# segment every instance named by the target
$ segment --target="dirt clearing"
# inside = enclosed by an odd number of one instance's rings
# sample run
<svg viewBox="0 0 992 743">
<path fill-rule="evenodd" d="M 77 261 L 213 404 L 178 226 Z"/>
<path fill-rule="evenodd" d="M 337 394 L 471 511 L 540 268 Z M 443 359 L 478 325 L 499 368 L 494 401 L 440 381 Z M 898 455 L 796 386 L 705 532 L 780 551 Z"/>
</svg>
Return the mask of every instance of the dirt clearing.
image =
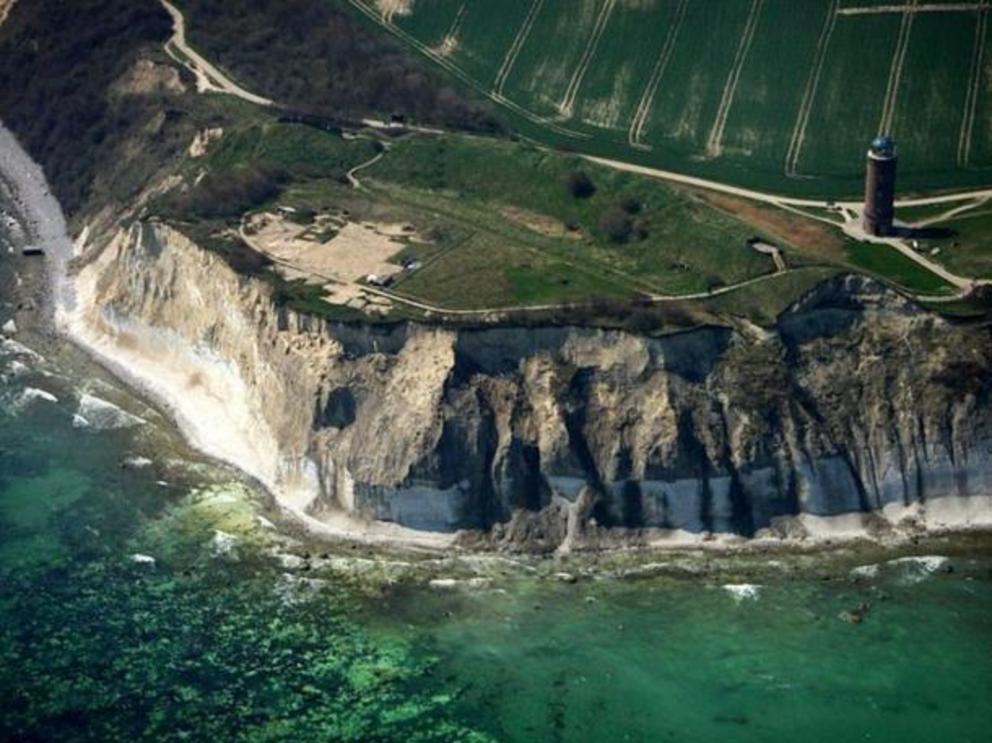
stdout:
<svg viewBox="0 0 992 743">
<path fill-rule="evenodd" d="M 774 237 L 783 244 L 791 245 L 810 257 L 832 260 L 843 259 L 845 238 L 839 231 L 823 223 L 794 214 L 775 207 L 762 205 L 743 199 L 715 192 L 690 189 L 700 200 L 737 217 Z"/>
<path fill-rule="evenodd" d="M 249 217 L 245 230 L 267 254 L 276 259 L 296 278 L 334 279 L 346 282 L 356 282 L 372 275 L 385 278 L 402 271 L 401 267 L 387 261 L 405 247 L 405 243 L 398 238 L 407 233 L 402 226 L 365 223 L 342 222 L 332 215 L 318 215 L 310 225 L 299 224 L 280 214 L 266 212 Z"/>
</svg>

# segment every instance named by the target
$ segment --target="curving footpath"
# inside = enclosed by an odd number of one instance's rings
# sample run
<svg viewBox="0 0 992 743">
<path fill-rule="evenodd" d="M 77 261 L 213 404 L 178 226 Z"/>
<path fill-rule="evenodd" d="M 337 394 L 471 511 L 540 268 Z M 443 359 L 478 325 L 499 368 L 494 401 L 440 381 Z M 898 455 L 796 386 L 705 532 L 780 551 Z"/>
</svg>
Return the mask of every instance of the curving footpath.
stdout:
<svg viewBox="0 0 992 743">
<path fill-rule="evenodd" d="M 202 93 L 210 91 L 229 94 L 258 105 L 269 107 L 277 105 L 272 100 L 249 92 L 232 81 L 222 72 L 199 54 L 187 44 L 185 34 L 185 21 L 181 12 L 167 0 L 159 0 L 173 20 L 173 35 L 165 45 L 165 50 L 173 60 L 189 69 L 196 77 L 198 91 Z M 185 59 L 176 54 L 177 50 Z"/>
</svg>

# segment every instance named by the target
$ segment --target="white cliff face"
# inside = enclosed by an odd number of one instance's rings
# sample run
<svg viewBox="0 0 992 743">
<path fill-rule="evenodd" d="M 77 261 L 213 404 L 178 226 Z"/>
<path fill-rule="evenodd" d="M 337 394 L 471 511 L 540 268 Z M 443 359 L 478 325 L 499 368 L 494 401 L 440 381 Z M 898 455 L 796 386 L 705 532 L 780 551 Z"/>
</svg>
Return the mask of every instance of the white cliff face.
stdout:
<svg viewBox="0 0 992 743">
<path fill-rule="evenodd" d="M 992 523 L 992 429 L 989 330 L 954 326 L 861 279 L 827 285 L 781 318 L 777 332 L 758 342 L 717 327 L 654 340 L 613 331 L 561 328 L 456 331 L 408 325 L 381 327 L 332 324 L 277 308 L 263 282 L 241 277 L 169 226 L 148 224 L 124 231 L 75 278 L 77 304 L 62 319 L 69 331 L 168 405 L 196 445 L 259 478 L 287 508 L 340 527 L 343 513 L 432 533 L 475 527 L 536 548 L 602 543 L 605 534 L 637 534 L 650 540 L 672 535 L 737 534 L 745 536 L 852 535 L 888 529 Z M 411 536 L 395 528 L 387 536 Z"/>
</svg>

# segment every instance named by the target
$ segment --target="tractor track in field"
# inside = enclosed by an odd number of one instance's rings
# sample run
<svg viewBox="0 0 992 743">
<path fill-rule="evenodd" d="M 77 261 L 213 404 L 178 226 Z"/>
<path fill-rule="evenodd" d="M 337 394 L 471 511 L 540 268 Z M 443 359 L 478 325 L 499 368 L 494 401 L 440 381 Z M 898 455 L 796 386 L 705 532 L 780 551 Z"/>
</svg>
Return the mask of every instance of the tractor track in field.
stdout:
<svg viewBox="0 0 992 743">
<path fill-rule="evenodd" d="M 900 25 L 899 34 L 890 69 L 883 109 L 878 128 L 878 135 L 892 135 L 895 112 L 905 59 L 909 44 L 915 12 L 904 12 Z M 916 7 L 920 0 L 911 0 L 908 9 Z"/>
<path fill-rule="evenodd" d="M 689 0 L 681 0 L 666 36 L 665 43 L 657 59 L 632 120 L 628 133 L 628 141 L 631 146 L 642 148 L 647 148 L 642 141 L 644 127 L 653 105 L 656 93 L 666 71 L 678 38 L 679 32 L 686 14 Z"/>
<path fill-rule="evenodd" d="M 373 22 L 414 49 L 430 59 L 481 95 L 506 108 L 531 122 L 547 128 L 556 133 L 572 139 L 585 139 L 592 138 L 590 134 L 565 128 L 546 117 L 541 116 L 494 91 L 486 88 L 462 68 L 397 26 L 382 19 L 380 15 L 363 0 L 346 0 L 350 5 Z"/>
<path fill-rule="evenodd" d="M 824 66 L 831 39 L 836 25 L 837 11 L 840 0 L 832 0 L 827 12 L 817 43 L 814 63 L 807 80 L 786 158 L 785 172 L 788 177 L 798 177 L 798 164 Z"/>
<path fill-rule="evenodd" d="M 965 104 L 965 110 L 959 137 L 957 156 L 957 164 L 963 167 L 967 166 L 970 160 L 971 144 L 978 102 L 980 97 L 984 52 L 987 34 L 988 12 L 978 12 L 976 22 L 976 29 L 969 80 Z M 981 6 L 984 10 L 989 8 L 988 0 L 982 0 Z"/>
<path fill-rule="evenodd" d="M 502 97 L 506 81 L 519 55 L 531 32 L 545 0 L 534 0 L 520 28 L 515 36 L 511 45 L 505 56 L 498 72 L 491 92 L 495 95 Z"/>
<path fill-rule="evenodd" d="M 568 118 L 572 116 L 575 100 L 582 82 L 587 72 L 603 34 L 615 8 L 617 0 L 606 0 L 597 18 L 589 39 L 577 66 L 570 80 L 562 101 L 559 105 L 559 109 L 563 117 Z"/>
<path fill-rule="evenodd" d="M 852 16 L 905 13 L 909 14 L 939 12 L 957 12 L 977 10 L 985 10 L 984 3 L 974 2 L 962 2 L 960 3 L 941 3 L 913 4 L 909 6 L 905 4 L 899 4 L 849 7 L 841 8 L 836 11 L 838 15 Z"/>
<path fill-rule="evenodd" d="M 755 34 L 764 0 L 753 0 L 736 52 L 732 67 L 725 84 L 713 126 L 709 135 L 706 146 L 706 153 L 708 157 L 718 157 L 722 151 L 722 142 L 726 125 L 743 67 L 745 63 Z"/>
</svg>

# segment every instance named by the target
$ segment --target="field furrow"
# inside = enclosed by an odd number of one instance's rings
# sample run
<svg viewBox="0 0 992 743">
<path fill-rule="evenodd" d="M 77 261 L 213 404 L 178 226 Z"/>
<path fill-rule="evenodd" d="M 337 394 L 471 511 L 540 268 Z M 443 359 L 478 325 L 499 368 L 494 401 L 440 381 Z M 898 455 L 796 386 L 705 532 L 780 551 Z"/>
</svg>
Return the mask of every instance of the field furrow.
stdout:
<svg viewBox="0 0 992 743">
<path fill-rule="evenodd" d="M 840 0 L 831 0 L 823 20 L 821 31 L 816 43 L 814 61 L 805 85 L 786 155 L 785 166 L 786 174 L 791 177 L 798 176 L 798 162 L 806 135 L 813 104 L 824 68 L 824 63 L 836 23 L 836 14 Z"/>
<path fill-rule="evenodd" d="M 561 3 L 545 1 L 535 16 L 532 27 L 504 80 L 503 95 L 537 114 L 556 116 L 560 113 L 560 106 L 569 88 L 570 81 L 587 47 L 601 13 L 603 0 L 572 0 L 569 4 L 571 12 L 562 12 Z"/>
<path fill-rule="evenodd" d="M 908 12 L 902 13 L 899 35 L 893 56 L 886 91 L 884 105 L 878 128 L 878 134 L 893 135 L 893 119 L 901 81 L 903 69 L 911 35 L 915 14 Z M 919 0 L 911 0 L 910 7 L 916 6 Z"/>
<path fill-rule="evenodd" d="M 972 138 L 979 97 L 981 88 L 982 66 L 988 21 L 988 12 L 978 12 L 976 20 L 972 57 L 969 73 L 967 93 L 964 113 L 959 133 L 957 155 L 957 164 L 962 167 L 966 167 L 969 163 Z M 982 11 L 986 10 L 988 6 L 988 0 L 982 0 Z"/>
<path fill-rule="evenodd" d="M 739 81 L 741 72 L 751 46 L 763 4 L 763 0 L 753 0 L 747 20 L 738 45 L 733 65 L 726 82 L 717 112 L 716 118 L 707 141 L 707 155 L 711 157 L 718 157 L 721 153 L 722 142 L 727 119 Z"/>
<path fill-rule="evenodd" d="M 411 3 L 405 12 L 397 12 L 388 17 L 390 22 L 413 36 L 426 45 L 433 48 L 440 48 L 445 38 L 462 8 L 466 4 L 466 0 L 431 0 L 428 13 L 424 6 L 418 2 Z"/>
<path fill-rule="evenodd" d="M 862 178 L 864 154 L 868 144 L 877 132 L 885 103 L 886 91 L 902 18 L 892 14 L 860 16 L 838 16 L 825 64 L 830 74 L 822 78 L 813 104 L 798 166 L 799 171 L 820 175 L 847 176 L 853 180 Z"/>
<path fill-rule="evenodd" d="M 665 77 L 665 84 L 659 87 L 642 130 L 643 142 L 700 154 L 704 150 L 709 132 L 708 123 L 714 120 L 726 81 L 732 69 L 737 49 L 729 40 L 739 40 L 745 27 L 751 3 L 720 1 L 710 3 L 690 2 Z"/>
<path fill-rule="evenodd" d="M 976 19 L 974 14 L 947 14 L 931 17 L 928 23 L 914 25 L 913 39 L 905 58 L 903 76 L 899 97 L 892 114 L 901 160 L 922 168 L 938 168 L 943 164 L 956 162 L 961 124 L 968 114 L 969 69 L 972 65 L 972 41 L 975 35 Z"/>
<path fill-rule="evenodd" d="M 493 91 L 502 96 L 506 80 L 516 60 L 534 25 L 534 21 L 542 7 L 544 0 L 533 0 L 525 18 L 516 34 L 510 47 L 505 56 L 496 76 Z"/>
<path fill-rule="evenodd" d="M 628 143 L 635 147 L 644 147 L 642 140 L 644 126 L 650 113 L 658 87 L 664 76 L 677 41 L 680 29 L 684 20 L 689 0 L 679 0 L 675 15 L 668 26 L 664 45 L 658 55 L 650 77 L 645 85 L 640 99 L 631 121 L 628 133 Z"/>
<path fill-rule="evenodd" d="M 895 133 L 900 150 L 900 187 L 915 190 L 987 185 L 986 169 L 992 166 L 992 46 L 987 39 L 992 0 L 604 0 L 348 0 L 367 17 L 477 93 L 489 97 L 510 128 L 545 144 L 578 147 L 588 154 L 784 193 L 854 197 L 862 188 L 864 148 L 878 132 Z"/>
<path fill-rule="evenodd" d="M 577 67 L 571 78 L 559 108 L 561 114 L 565 117 L 571 117 L 575 99 L 591 61 L 595 55 L 598 44 L 614 10 L 617 0 L 606 0 L 594 26 L 592 33 L 580 59 Z"/>
</svg>

